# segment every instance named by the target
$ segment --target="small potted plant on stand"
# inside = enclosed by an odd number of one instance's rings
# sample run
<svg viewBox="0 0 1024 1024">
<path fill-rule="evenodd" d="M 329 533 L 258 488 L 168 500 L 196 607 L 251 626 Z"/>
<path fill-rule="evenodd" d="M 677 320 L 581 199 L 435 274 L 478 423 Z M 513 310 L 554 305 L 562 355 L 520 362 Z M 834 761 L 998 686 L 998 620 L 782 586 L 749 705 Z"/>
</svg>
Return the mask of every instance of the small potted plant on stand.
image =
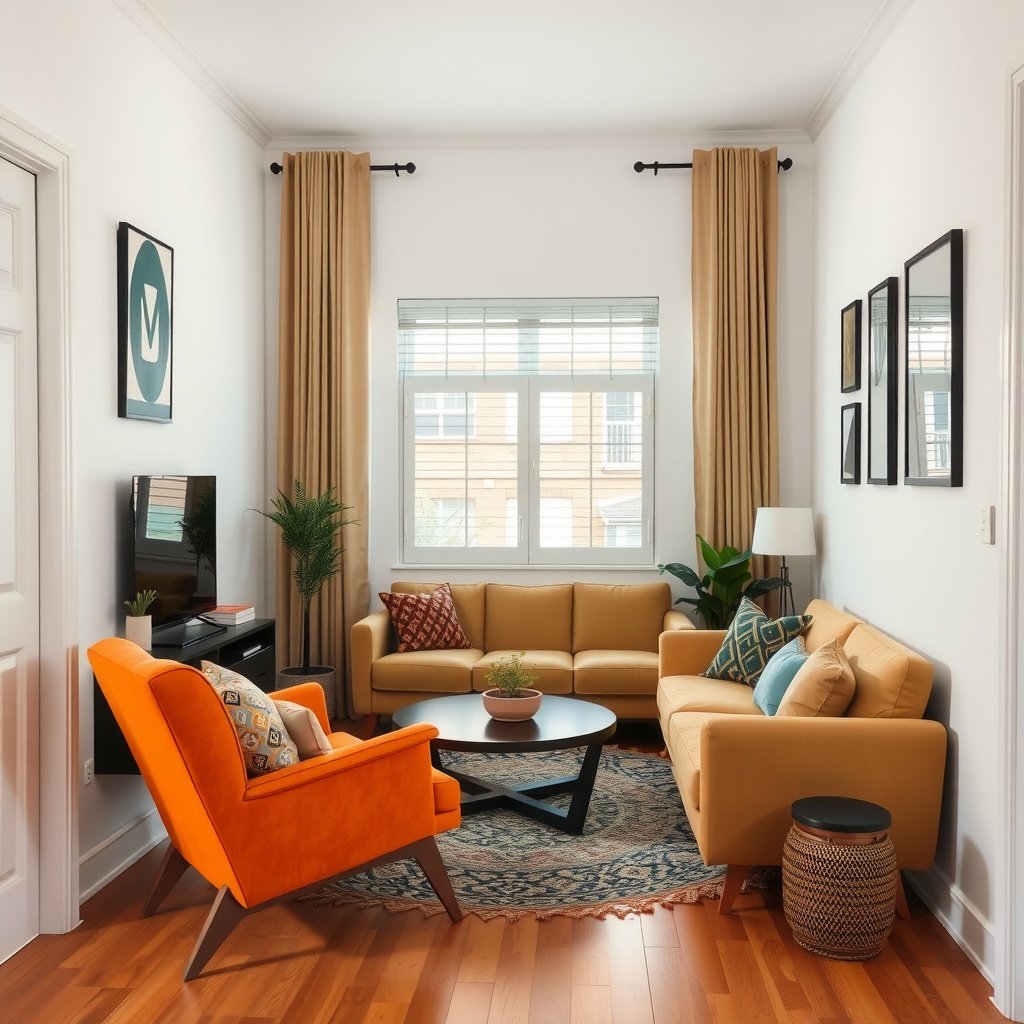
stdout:
<svg viewBox="0 0 1024 1024">
<path fill-rule="evenodd" d="M 124 602 L 130 613 L 125 620 L 125 638 L 146 650 L 150 650 L 152 646 L 152 616 L 145 613 L 156 598 L 157 594 L 155 590 L 149 589 L 136 593 L 134 598 Z"/>
<path fill-rule="evenodd" d="M 543 694 L 530 686 L 536 681 L 536 676 L 527 671 L 523 665 L 524 652 L 507 654 L 498 659 L 486 674 L 486 679 L 492 688 L 481 693 L 484 707 L 492 718 L 502 721 L 522 721 L 532 718 L 539 709 Z"/>
<path fill-rule="evenodd" d="M 302 665 L 282 668 L 277 673 L 277 687 L 282 688 L 302 682 L 317 682 L 324 688 L 329 717 L 335 718 L 335 667 L 310 664 L 310 605 L 322 586 L 342 570 L 341 557 L 344 551 L 339 538 L 340 528 L 356 521 L 340 519 L 341 514 L 350 508 L 334 496 L 333 487 L 318 496 L 309 496 L 302 482 L 295 480 L 291 496 L 281 492 L 272 500 L 273 512 L 259 512 L 280 527 L 282 540 L 292 557 L 294 583 L 302 603 Z"/>
</svg>

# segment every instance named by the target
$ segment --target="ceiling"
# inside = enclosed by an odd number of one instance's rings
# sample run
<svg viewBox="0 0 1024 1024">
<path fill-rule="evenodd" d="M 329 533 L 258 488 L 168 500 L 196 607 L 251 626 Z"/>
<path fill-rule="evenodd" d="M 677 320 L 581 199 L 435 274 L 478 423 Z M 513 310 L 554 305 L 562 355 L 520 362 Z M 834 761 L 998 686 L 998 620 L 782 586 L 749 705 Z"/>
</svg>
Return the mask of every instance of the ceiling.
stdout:
<svg viewBox="0 0 1024 1024">
<path fill-rule="evenodd" d="M 149 12 L 275 138 L 301 136 L 406 136 L 410 137 L 698 132 L 804 129 L 832 83 L 870 37 L 892 0 L 576 0 L 203 0 L 117 0 L 124 9 L 134 5 Z"/>
</svg>

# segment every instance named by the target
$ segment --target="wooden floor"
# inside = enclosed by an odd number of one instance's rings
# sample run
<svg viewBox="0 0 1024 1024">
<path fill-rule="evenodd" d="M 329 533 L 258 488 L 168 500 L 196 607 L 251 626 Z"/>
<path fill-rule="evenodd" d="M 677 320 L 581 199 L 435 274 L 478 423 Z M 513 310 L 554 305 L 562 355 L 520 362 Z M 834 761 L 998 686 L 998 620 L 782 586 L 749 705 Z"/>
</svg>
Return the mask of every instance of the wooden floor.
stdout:
<svg viewBox="0 0 1024 1024">
<path fill-rule="evenodd" d="M 439 1024 L 688 1024 L 692 1022 L 826 1024 L 974 1024 L 1005 1020 L 990 1004 L 991 989 L 936 920 L 911 897 L 912 920 L 898 920 L 880 957 L 860 964 L 831 961 L 807 953 L 793 941 L 776 893 L 739 896 L 734 915 L 720 917 L 715 900 L 625 918 L 482 921 L 472 915 L 453 926 L 445 914 L 426 919 L 417 910 L 401 914 L 291 903 L 245 918 L 198 979 L 185 986 L 181 975 L 215 891 L 193 871 L 188 871 L 153 918 L 138 917 L 163 854 L 162 844 L 108 885 L 82 907 L 83 924 L 69 935 L 40 937 L 0 967 L 0 1024 Z M 660 748 L 660 732 L 637 725 L 621 727 L 617 742 L 647 752 Z"/>
</svg>

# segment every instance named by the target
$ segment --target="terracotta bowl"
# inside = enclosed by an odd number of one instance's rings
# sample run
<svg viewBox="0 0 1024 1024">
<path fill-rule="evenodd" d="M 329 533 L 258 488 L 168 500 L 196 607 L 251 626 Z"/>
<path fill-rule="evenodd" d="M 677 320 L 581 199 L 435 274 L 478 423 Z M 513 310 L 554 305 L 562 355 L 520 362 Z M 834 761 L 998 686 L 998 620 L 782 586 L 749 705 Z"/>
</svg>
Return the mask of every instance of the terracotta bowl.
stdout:
<svg viewBox="0 0 1024 1024">
<path fill-rule="evenodd" d="M 484 708 L 492 718 L 501 721 L 522 721 L 530 719 L 536 714 L 540 707 L 543 694 L 539 690 L 527 689 L 521 691 L 525 696 L 508 698 L 500 696 L 499 690 L 493 689 L 482 692 L 482 697 Z"/>
</svg>

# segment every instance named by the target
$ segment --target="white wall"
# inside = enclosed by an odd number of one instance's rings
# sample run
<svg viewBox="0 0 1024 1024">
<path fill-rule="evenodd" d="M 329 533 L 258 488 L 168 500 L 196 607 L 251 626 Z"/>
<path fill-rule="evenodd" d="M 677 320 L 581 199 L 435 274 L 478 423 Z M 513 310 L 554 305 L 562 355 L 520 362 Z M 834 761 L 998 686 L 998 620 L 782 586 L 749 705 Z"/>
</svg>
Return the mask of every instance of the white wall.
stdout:
<svg viewBox="0 0 1024 1024">
<path fill-rule="evenodd" d="M 823 544 L 820 593 L 884 629 L 935 662 L 935 683 L 929 714 L 950 726 L 945 804 L 936 868 L 918 880 L 941 917 L 992 977 L 996 848 L 1003 838 L 997 799 L 999 717 L 1003 700 L 999 669 L 999 575 L 1004 537 L 994 547 L 980 544 L 980 508 L 998 502 L 1000 466 L 1000 348 L 1004 310 L 1004 243 L 1007 112 L 1010 73 L 1024 61 L 1024 7 L 1016 0 L 978 4 L 936 0 L 913 5 L 816 140 L 815 266 L 814 498 Z M 899 276 L 902 315 L 904 261 L 954 226 L 965 229 L 964 486 L 960 489 L 839 485 L 839 406 L 852 399 L 866 401 L 866 391 L 844 396 L 839 393 L 839 310 L 889 275 Z M 903 468 L 903 428 L 900 422 L 900 480 Z"/>
<path fill-rule="evenodd" d="M 537 583 L 569 578 L 623 581 L 659 579 L 655 570 L 411 569 L 398 566 L 401 513 L 400 479 L 396 467 L 401 449 L 401 415 L 396 364 L 396 304 L 400 297 L 659 296 L 662 345 L 656 397 L 656 561 L 694 562 L 693 471 L 691 418 L 690 171 L 636 174 L 635 160 L 688 161 L 693 147 L 745 143 L 730 139 L 597 140 L 568 142 L 507 139 L 492 142 L 375 144 L 372 140 L 282 142 L 267 150 L 267 161 L 300 148 L 369 149 L 373 163 L 416 162 L 413 176 L 374 173 L 372 197 L 372 294 L 370 590 L 373 595 L 396 579 L 496 579 Z M 806 504 L 810 496 L 810 317 L 812 170 L 810 145 L 783 139 L 779 154 L 792 156 L 797 166 L 780 175 L 780 409 L 782 417 L 782 498 L 785 503 Z M 267 294 L 277 289 L 280 191 L 267 191 Z M 809 597 L 809 566 L 794 566 L 798 602 Z M 268 308 L 268 362 L 276 367 L 276 312 Z M 772 143 L 761 138 L 747 141 L 765 148 Z"/>
<path fill-rule="evenodd" d="M 92 676 L 84 652 L 96 639 L 123 631 L 128 542 L 128 489 L 133 472 L 210 473 L 218 476 L 219 594 L 225 600 L 254 600 L 263 610 L 265 594 L 264 526 L 248 508 L 264 503 L 262 233 L 262 150 L 108 0 L 36 0 L 4 9 L 0 96 L 10 118 L 38 130 L 70 152 L 74 438 L 79 607 L 81 759 L 92 757 Z M 174 247 L 173 422 L 169 426 L 116 418 L 116 225 L 122 219 L 132 223 Z M 97 887 L 162 831 L 145 788 L 139 778 L 104 776 L 81 790 L 82 895 Z M 43 679 L 43 686 L 62 686 L 62 680 Z"/>
</svg>

